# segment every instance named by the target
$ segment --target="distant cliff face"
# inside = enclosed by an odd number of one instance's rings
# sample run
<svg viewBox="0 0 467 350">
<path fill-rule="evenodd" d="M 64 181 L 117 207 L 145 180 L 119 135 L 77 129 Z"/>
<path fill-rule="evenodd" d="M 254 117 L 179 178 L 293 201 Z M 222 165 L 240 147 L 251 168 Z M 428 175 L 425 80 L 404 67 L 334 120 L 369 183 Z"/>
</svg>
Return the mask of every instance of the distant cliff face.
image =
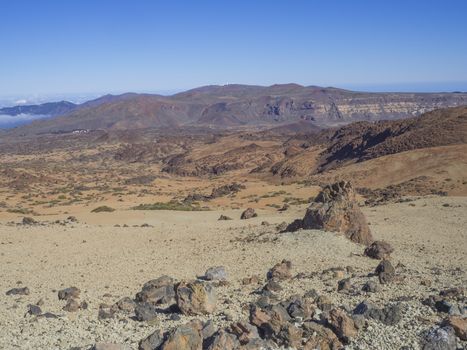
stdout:
<svg viewBox="0 0 467 350">
<path fill-rule="evenodd" d="M 76 106 L 56 106 L 57 110 L 71 108 L 69 112 L 64 112 L 61 117 L 50 120 L 36 122 L 17 131 L 27 133 L 69 131 L 76 129 L 132 129 L 158 127 L 198 126 L 206 126 L 218 128 L 227 128 L 243 126 L 271 126 L 300 121 L 307 121 L 322 127 L 328 127 L 358 121 L 388 120 L 409 118 L 435 109 L 467 105 L 467 93 L 374 93 L 356 92 L 334 88 L 306 87 L 294 84 L 286 84 L 267 87 L 239 85 L 207 86 L 171 96 L 166 96 L 143 94 L 128 94 L 117 96 L 107 96 Z"/>
</svg>

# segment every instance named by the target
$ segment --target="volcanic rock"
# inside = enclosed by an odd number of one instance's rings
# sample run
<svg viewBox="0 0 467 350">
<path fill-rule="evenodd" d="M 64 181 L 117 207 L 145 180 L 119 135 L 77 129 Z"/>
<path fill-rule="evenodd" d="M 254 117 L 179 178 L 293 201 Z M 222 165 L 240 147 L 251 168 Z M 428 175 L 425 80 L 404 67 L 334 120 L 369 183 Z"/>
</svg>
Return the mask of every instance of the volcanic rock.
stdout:
<svg viewBox="0 0 467 350">
<path fill-rule="evenodd" d="M 25 287 L 21 288 L 15 288 L 11 289 L 6 292 L 6 295 L 29 295 L 30 292 L 28 287 Z"/>
<path fill-rule="evenodd" d="M 80 293 L 80 289 L 79 289 L 76 287 L 70 287 L 59 291 L 58 294 L 58 299 L 61 300 L 67 300 L 71 298 L 79 298 Z"/>
<path fill-rule="evenodd" d="M 270 279 L 284 280 L 289 279 L 293 276 L 292 275 L 291 271 L 292 265 L 291 261 L 283 259 L 280 263 L 278 263 L 271 268 L 267 274 L 267 278 Z"/>
<path fill-rule="evenodd" d="M 166 341 L 162 344 L 161 350 L 202 350 L 203 340 L 201 333 L 201 323 L 196 320 L 180 326 L 176 328 L 169 333 Z"/>
<path fill-rule="evenodd" d="M 378 266 L 376 267 L 375 272 L 378 276 L 381 284 L 385 284 L 389 283 L 393 281 L 395 276 L 395 269 L 389 260 L 382 260 Z"/>
<path fill-rule="evenodd" d="M 204 277 L 207 280 L 214 280 L 223 281 L 227 280 L 228 276 L 228 275 L 224 266 L 218 266 L 216 267 L 212 267 L 206 270 Z"/>
<path fill-rule="evenodd" d="M 435 326 L 431 328 L 422 341 L 422 350 L 456 350 L 457 346 L 456 347 L 457 342 L 455 334 L 453 328 L 449 327 L 441 327 Z"/>
<path fill-rule="evenodd" d="M 198 281 L 191 281 L 187 282 L 183 281 L 176 286 L 176 303 L 182 313 L 186 315 L 199 315 L 212 313 L 216 309 L 217 298 L 214 289 L 211 284 Z"/>
<path fill-rule="evenodd" d="M 295 230 L 299 227 L 305 229 L 322 229 L 326 231 L 340 232 L 344 233 L 347 238 L 357 243 L 368 245 L 372 243 L 373 239 L 367 222 L 357 203 L 354 190 L 351 183 L 344 181 L 325 186 L 307 210 L 305 216 L 301 222 L 294 222 L 287 230 Z"/>
<path fill-rule="evenodd" d="M 241 219 L 248 219 L 253 218 L 258 216 L 254 209 L 252 208 L 247 208 L 241 215 Z"/>
<path fill-rule="evenodd" d="M 369 257 L 375 259 L 388 259 L 393 251 L 393 250 L 392 246 L 388 243 L 384 241 L 375 241 L 369 246 L 365 249 L 364 254 Z"/>
<path fill-rule="evenodd" d="M 466 317 L 456 316 L 449 316 L 443 323 L 443 325 L 451 327 L 454 331 L 457 337 L 464 341 L 467 341 L 467 319 Z"/>
</svg>

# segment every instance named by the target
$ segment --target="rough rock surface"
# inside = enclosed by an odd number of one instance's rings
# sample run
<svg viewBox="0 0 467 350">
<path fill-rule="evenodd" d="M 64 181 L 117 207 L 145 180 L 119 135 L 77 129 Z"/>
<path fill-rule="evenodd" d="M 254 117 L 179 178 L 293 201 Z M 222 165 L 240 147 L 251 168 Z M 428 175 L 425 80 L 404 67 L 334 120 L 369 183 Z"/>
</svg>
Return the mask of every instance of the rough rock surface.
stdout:
<svg viewBox="0 0 467 350">
<path fill-rule="evenodd" d="M 216 308 L 217 298 L 214 289 L 211 284 L 198 281 L 187 282 L 183 281 L 176 286 L 176 299 L 177 305 L 182 313 L 188 315 L 199 315 L 212 313 Z"/>
<path fill-rule="evenodd" d="M 393 251 L 393 250 L 392 246 L 388 243 L 384 241 L 375 241 L 369 246 L 365 249 L 364 254 L 369 257 L 375 259 L 388 259 Z"/>
<path fill-rule="evenodd" d="M 294 222 L 289 226 L 288 230 L 296 230 L 297 228 L 310 229 L 322 229 L 328 231 L 339 232 L 344 233 L 347 238 L 357 243 L 368 245 L 373 242 L 373 238 L 366 220 L 357 203 L 354 190 L 350 182 L 342 181 L 324 187 L 307 210 L 303 220 Z"/>
<path fill-rule="evenodd" d="M 254 217 L 257 217 L 257 214 L 253 208 L 247 208 L 241 215 L 241 219 L 250 219 Z"/>
</svg>

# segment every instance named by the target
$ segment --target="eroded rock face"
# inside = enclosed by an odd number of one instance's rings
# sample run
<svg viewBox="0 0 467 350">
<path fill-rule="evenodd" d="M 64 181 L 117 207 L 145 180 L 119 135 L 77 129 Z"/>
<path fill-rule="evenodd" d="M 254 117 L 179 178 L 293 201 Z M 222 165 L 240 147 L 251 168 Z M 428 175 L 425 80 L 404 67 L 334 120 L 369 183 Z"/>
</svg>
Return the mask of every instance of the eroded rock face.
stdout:
<svg viewBox="0 0 467 350">
<path fill-rule="evenodd" d="M 297 228 L 310 229 L 320 229 L 335 232 L 342 232 L 351 240 L 357 243 L 368 245 L 372 243 L 373 239 L 367 222 L 357 203 L 354 190 L 351 184 L 345 181 L 341 181 L 324 187 L 307 210 L 304 218 L 300 221 L 296 221 L 289 226 L 288 230 L 296 230 Z"/>
<path fill-rule="evenodd" d="M 176 299 L 177 305 L 182 313 L 188 315 L 200 315 L 212 313 L 216 308 L 217 298 L 214 289 L 211 284 L 198 281 L 191 281 L 187 282 L 183 281 L 176 286 Z"/>
</svg>

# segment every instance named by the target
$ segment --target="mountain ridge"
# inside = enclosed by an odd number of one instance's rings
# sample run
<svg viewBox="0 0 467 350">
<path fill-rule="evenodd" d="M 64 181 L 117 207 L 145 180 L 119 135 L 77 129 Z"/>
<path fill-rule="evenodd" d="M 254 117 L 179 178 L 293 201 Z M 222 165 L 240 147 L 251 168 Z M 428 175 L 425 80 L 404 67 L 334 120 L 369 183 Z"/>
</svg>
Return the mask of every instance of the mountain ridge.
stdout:
<svg viewBox="0 0 467 350">
<path fill-rule="evenodd" d="M 297 84 L 277 84 L 269 86 L 230 84 L 205 86 L 168 96 L 149 94 L 127 93 L 119 95 L 105 95 L 97 99 L 86 102 L 52 119 L 36 121 L 11 132 L 16 133 L 32 134 L 52 132 L 68 132 L 78 129 L 133 129 L 155 127 L 204 126 L 214 128 L 259 127 L 268 128 L 299 121 L 306 121 L 325 128 L 357 121 L 370 121 L 400 119 L 416 116 L 434 109 L 467 105 L 467 93 L 398 93 L 358 92 L 331 87 L 305 86 Z"/>
</svg>

